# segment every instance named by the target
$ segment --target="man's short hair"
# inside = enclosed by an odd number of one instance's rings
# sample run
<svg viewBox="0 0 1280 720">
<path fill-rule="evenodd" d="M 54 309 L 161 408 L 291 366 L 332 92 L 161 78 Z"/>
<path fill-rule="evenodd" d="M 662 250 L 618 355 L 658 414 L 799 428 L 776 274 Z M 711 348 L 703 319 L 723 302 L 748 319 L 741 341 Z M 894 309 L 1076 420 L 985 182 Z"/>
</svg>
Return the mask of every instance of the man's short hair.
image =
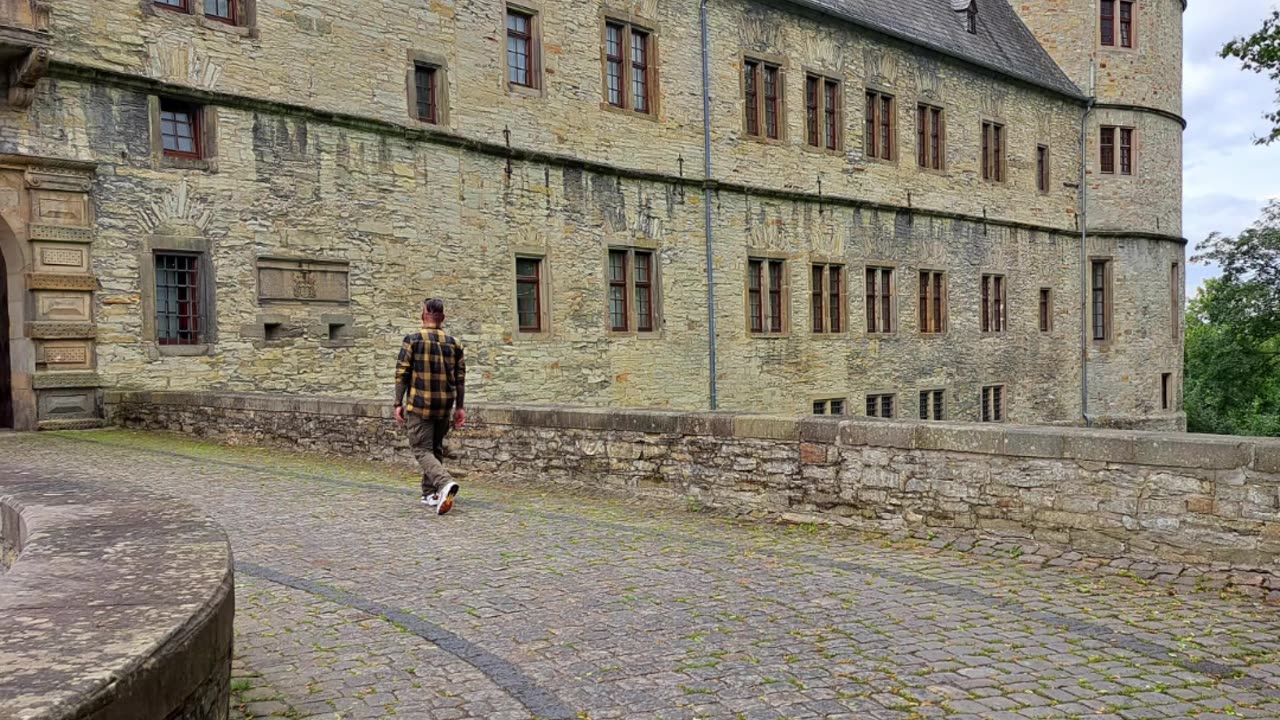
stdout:
<svg viewBox="0 0 1280 720">
<path fill-rule="evenodd" d="M 436 298 L 429 298 L 423 301 L 423 308 L 424 312 L 434 315 L 442 315 L 444 312 L 444 305 L 443 300 Z"/>
</svg>

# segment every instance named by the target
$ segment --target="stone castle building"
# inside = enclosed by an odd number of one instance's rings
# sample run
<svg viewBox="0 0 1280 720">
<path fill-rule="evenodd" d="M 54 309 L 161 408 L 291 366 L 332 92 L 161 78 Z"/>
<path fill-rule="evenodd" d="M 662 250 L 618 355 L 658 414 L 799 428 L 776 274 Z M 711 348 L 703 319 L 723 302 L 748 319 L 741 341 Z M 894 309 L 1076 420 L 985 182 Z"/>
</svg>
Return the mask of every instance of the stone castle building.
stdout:
<svg viewBox="0 0 1280 720">
<path fill-rule="evenodd" d="M 99 418 L 103 390 L 116 388 L 389 397 L 395 351 L 428 294 L 447 300 L 452 330 L 468 345 L 472 397 L 513 402 L 840 413 L 965 421 L 1080 423 L 1173 427 L 1181 425 L 1181 16 L 1181 0 L 652 0 L 0 0 L 0 62 L 7 85 L 0 117 L 0 237 L 5 313 L 0 313 L 0 423 L 21 428 L 77 426 Z"/>
</svg>

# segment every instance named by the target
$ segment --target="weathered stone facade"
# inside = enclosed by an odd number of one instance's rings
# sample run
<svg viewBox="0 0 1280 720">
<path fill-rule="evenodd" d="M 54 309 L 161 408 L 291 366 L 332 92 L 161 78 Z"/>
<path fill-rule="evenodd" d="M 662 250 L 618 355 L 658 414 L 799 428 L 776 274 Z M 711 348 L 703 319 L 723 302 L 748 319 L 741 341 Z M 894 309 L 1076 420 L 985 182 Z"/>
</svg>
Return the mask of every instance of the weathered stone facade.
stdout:
<svg viewBox="0 0 1280 720">
<path fill-rule="evenodd" d="M 244 28 L 161 8 L 145 0 L 62 0 L 50 17 L 52 63 L 29 111 L 0 114 L 0 153 L 75 162 L 92 180 L 82 226 L 93 242 L 66 272 L 97 283 L 59 292 L 58 318 L 29 283 L 38 246 L 23 234 L 34 201 L 19 197 L 6 246 L 16 383 L 27 382 L 19 425 L 95 417 L 97 388 L 304 392 L 341 398 L 389 393 L 391 358 L 425 294 L 447 299 L 453 329 L 468 346 L 474 398 L 526 402 L 706 408 L 709 382 L 698 3 L 524 2 L 538 15 L 540 86 L 535 92 L 506 87 L 502 3 L 397 1 L 378 6 L 239 0 Z M 1010 422 L 1075 423 L 1080 415 L 1081 273 L 1077 183 L 1083 97 L 1018 79 L 850 22 L 792 7 L 728 0 L 709 4 L 713 240 L 720 407 L 807 413 L 815 400 L 840 398 L 860 412 L 865 393 L 896 393 L 901 416 L 915 417 L 917 391 L 945 389 L 947 418 L 977 420 L 982 386 L 1004 385 Z M 1091 198 L 1089 254 L 1114 258 L 1114 340 L 1090 350 L 1091 411 L 1103 422 L 1177 427 L 1181 398 L 1162 408 L 1160 373 L 1180 375 L 1181 341 L 1169 328 L 1170 264 L 1183 258 L 1176 219 L 1181 172 L 1173 155 L 1181 131 L 1143 115 L 1141 174 Z M 635 21 L 654 31 L 656 112 L 650 117 L 603 108 L 598 36 L 605 16 Z M 200 343 L 178 347 L 156 343 L 154 252 L 199 253 L 206 329 Z M 638 247 L 655 252 L 659 327 L 652 333 L 609 331 L 606 265 L 610 247 Z M 742 78 L 743 54 L 776 60 L 783 69 L 782 138 L 764 142 L 744 136 Z M 785 333 L 754 338 L 747 329 L 747 259 L 759 256 L 786 260 Z M 841 152 L 816 152 L 805 144 L 805 72 L 842 80 Z M 203 105 L 207 159 L 179 162 L 160 153 L 157 120 L 161 96 Z M 844 333 L 810 333 L 810 262 L 837 263 L 845 267 Z M 863 156 L 863 88 L 894 93 L 898 157 L 890 163 Z M 515 256 L 543 257 L 546 331 L 521 334 L 515 321 Z M 411 116 L 405 85 L 412 58 L 427 58 L 442 70 L 443 123 L 427 126 Z M 895 333 L 865 333 L 863 267 L 895 267 Z M 917 102 L 946 108 L 945 171 L 920 171 L 915 160 Z M 917 272 L 920 268 L 947 272 L 947 333 L 923 336 L 917 324 Z M 990 272 L 1008 278 L 1008 330 L 979 332 L 980 277 Z M 1008 129 L 1006 182 L 981 179 L 981 121 L 1000 121 Z M 1037 316 L 1041 287 L 1052 291 L 1052 330 L 1041 332 Z M 1049 191 L 1036 191 L 1037 146 L 1048 147 Z M 1091 3 L 1073 2 L 1073 23 L 1091 21 Z M 1146 214 L 1136 228 L 1127 222 L 1128 209 Z M 1150 93 L 1178 92 L 1165 78 Z"/>
</svg>

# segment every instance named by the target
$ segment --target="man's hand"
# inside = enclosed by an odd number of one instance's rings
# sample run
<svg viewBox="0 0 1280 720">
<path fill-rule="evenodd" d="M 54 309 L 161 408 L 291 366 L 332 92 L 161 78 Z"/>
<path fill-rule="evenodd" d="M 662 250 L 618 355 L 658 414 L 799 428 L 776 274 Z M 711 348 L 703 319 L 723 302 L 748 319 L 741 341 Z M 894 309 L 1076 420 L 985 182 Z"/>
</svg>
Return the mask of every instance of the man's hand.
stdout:
<svg viewBox="0 0 1280 720">
<path fill-rule="evenodd" d="M 398 425 L 404 425 L 405 423 L 403 406 L 396 406 L 394 409 L 394 416 L 395 420 Z"/>
<path fill-rule="evenodd" d="M 456 429 L 462 429 L 465 425 L 467 417 L 465 410 L 461 408 L 456 408 L 453 414 L 453 427 Z"/>
</svg>

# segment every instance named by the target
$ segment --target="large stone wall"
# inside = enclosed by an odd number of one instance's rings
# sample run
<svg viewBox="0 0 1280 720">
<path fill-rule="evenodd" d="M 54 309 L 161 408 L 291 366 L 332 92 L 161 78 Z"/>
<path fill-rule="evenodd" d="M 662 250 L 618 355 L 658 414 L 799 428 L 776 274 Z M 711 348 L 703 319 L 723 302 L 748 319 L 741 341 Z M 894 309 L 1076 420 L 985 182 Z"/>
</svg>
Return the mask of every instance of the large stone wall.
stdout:
<svg viewBox="0 0 1280 720">
<path fill-rule="evenodd" d="M 1068 546 L 1091 556 L 1184 564 L 1210 564 L 1271 577 L 1280 590 L 1280 440 L 1114 431 L 810 418 L 804 420 L 743 414 L 577 409 L 485 405 L 473 409 L 473 426 L 450 439 L 465 469 L 503 479 L 645 495 L 729 510 L 801 515 L 870 530 L 942 529 Z M 388 404 L 268 396 L 171 393 L 123 393 L 108 398 L 112 420 L 125 427 L 178 431 L 233 442 L 261 443 L 395 461 L 408 460 L 404 438 L 391 421 Z"/>
<path fill-rule="evenodd" d="M 0 634 L 0 717 L 15 720 L 226 720 L 229 705 L 234 594 L 231 552 L 225 534 L 207 518 L 170 498 L 116 489 L 109 490 L 69 478 L 36 476 L 22 471 L 19 457 L 12 473 L 0 477 L 0 530 L 10 566 L 0 582 L 0 606 L 4 613 L 4 632 Z"/>
<path fill-rule="evenodd" d="M 95 382 L 113 388 L 291 392 L 357 397 L 390 393 L 392 358 L 401 337 L 416 326 L 416 301 L 430 293 L 448 299 L 452 328 L 469 347 L 476 399 L 603 406 L 708 407 L 709 378 L 699 96 L 697 2 L 639 3 L 625 13 L 658 21 L 660 103 L 656 120 L 615 113 L 599 108 L 600 60 L 595 46 L 599 9 L 585 0 L 541 4 L 546 84 L 538 94 L 510 93 L 501 83 L 500 4 L 418 3 L 393 13 L 344 11 L 341 3 L 293 10 L 257 1 L 253 28 L 240 31 L 129 0 L 64 0 L 53 14 L 54 64 L 29 115 L 0 117 L 0 151 L 93 162 L 93 340 L 87 357 L 97 363 Z M 946 389 L 948 418 L 978 419 L 982 385 L 1005 384 L 1011 421 L 1065 423 L 1079 422 L 1079 239 L 1074 230 L 1080 103 L 854 27 L 775 6 L 736 0 L 711 5 L 714 174 L 720 187 L 712 196 L 721 408 L 802 414 L 814 400 L 840 398 L 857 410 L 867 393 L 896 393 L 901 415 L 915 415 L 919 390 Z M 1155 330 L 1150 311 L 1170 296 L 1163 264 L 1183 254 L 1177 242 L 1099 238 L 1097 250 L 1117 258 L 1117 339 L 1094 363 L 1095 413 L 1117 423 L 1177 428 L 1181 407 L 1159 408 L 1159 375 L 1180 365 L 1181 340 Z M 209 343 L 175 353 L 151 337 L 151 251 L 163 248 L 202 251 L 209 257 Z M 613 333 L 607 328 L 605 266 L 608 247 L 636 246 L 656 251 L 660 331 L 651 335 Z M 786 132 L 782 142 L 764 143 L 742 137 L 741 52 L 785 59 Z M 165 163 L 153 147 L 152 105 L 160 94 L 206 103 L 216 156 L 203 165 Z M 347 263 L 350 297 L 330 302 L 264 300 L 256 263 L 280 256 Z M 746 333 L 745 272 L 750 253 L 787 259 L 789 333 L 755 339 Z M 803 71 L 822 70 L 845 80 L 844 153 L 812 153 L 803 143 Z M 404 75 L 410 52 L 435 53 L 448 65 L 449 111 L 443 128 L 425 128 L 408 117 Z M 872 81 L 897 95 L 900 160 L 887 164 L 862 158 L 861 92 Z M 519 252 L 545 257 L 550 331 L 529 337 L 514 329 L 514 256 Z M 809 262 L 842 262 L 846 270 L 845 332 L 831 337 L 810 333 Z M 920 172 L 914 163 L 914 107 L 921 99 L 944 106 L 947 113 L 947 172 Z M 863 268 L 871 263 L 896 267 L 896 334 L 865 334 Z M 916 326 L 917 270 L 947 271 L 949 333 L 923 337 Z M 997 117 L 1009 127 L 1009 183 L 980 181 L 978 128 L 982 117 Z M 1006 273 L 1010 283 L 1008 332 L 986 336 L 977 329 L 981 274 Z M 1034 158 L 1037 143 L 1050 146 L 1051 192 L 1034 191 Z M 1037 328 L 1038 292 L 1054 291 L 1053 330 Z M 326 63 L 300 61 L 317 44 L 326 48 Z"/>
</svg>

